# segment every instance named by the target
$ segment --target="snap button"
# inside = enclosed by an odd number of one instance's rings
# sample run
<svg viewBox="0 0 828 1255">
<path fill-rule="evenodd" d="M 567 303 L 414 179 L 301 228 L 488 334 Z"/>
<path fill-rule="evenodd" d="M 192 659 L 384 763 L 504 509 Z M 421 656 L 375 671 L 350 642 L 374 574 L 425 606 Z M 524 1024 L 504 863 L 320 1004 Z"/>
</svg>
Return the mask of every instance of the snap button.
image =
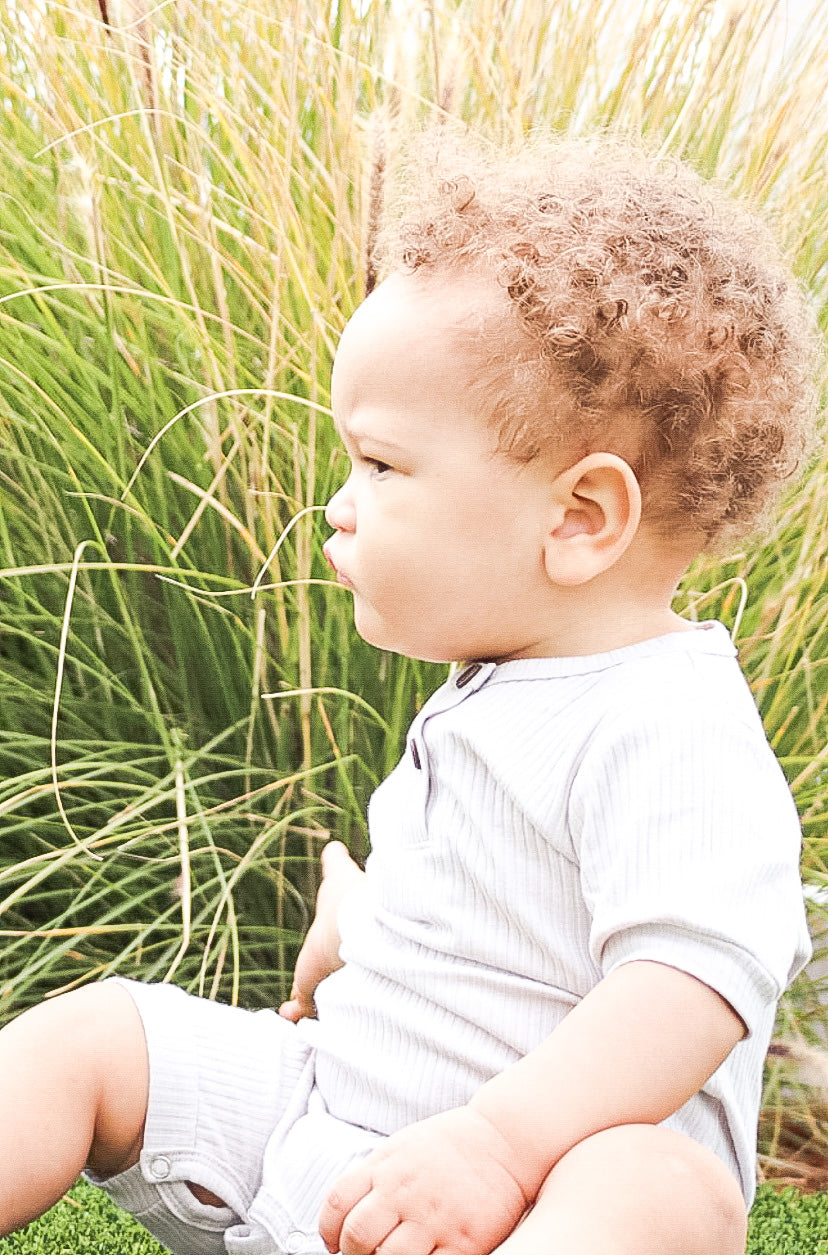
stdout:
<svg viewBox="0 0 828 1255">
<path fill-rule="evenodd" d="M 299 1231 L 293 1231 L 287 1235 L 285 1243 L 286 1251 L 291 1255 L 297 1255 L 308 1246 L 308 1240 L 305 1234 Z"/>
<path fill-rule="evenodd" d="M 461 689 L 468 685 L 482 669 L 482 664 L 478 662 L 470 665 L 458 676 L 455 682 L 456 688 Z"/>
<path fill-rule="evenodd" d="M 156 1156 L 151 1160 L 150 1168 L 152 1175 L 156 1178 L 162 1180 L 169 1176 L 171 1169 L 171 1164 L 169 1159 L 164 1156 Z"/>
</svg>

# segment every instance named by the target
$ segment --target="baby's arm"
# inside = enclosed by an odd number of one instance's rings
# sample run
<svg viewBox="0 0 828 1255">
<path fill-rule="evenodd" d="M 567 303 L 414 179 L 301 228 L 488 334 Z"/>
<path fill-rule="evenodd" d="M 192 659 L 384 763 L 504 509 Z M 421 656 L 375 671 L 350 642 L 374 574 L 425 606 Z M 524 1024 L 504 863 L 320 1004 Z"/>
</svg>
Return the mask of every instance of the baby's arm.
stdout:
<svg viewBox="0 0 828 1255">
<path fill-rule="evenodd" d="M 279 1012 L 283 1017 L 295 1022 L 304 1017 L 315 1016 L 314 994 L 319 982 L 343 965 L 339 955 L 340 939 L 337 918 L 340 903 L 347 892 L 362 881 L 364 874 L 350 856 L 343 843 L 335 841 L 326 845 L 321 854 L 322 882 L 318 891 L 315 916 L 297 959 L 290 999 L 280 1006 Z"/>
<path fill-rule="evenodd" d="M 660 963 L 637 960 L 615 969 L 571 1012 L 541 1046 L 483 1087 L 470 1104 L 508 1136 L 523 1188 L 533 1197 L 555 1162 L 583 1137 L 608 1127 L 634 1123 L 658 1124 L 697 1092 L 745 1034 L 744 1024 L 726 1001 L 710 987 L 686 973 Z"/>
<path fill-rule="evenodd" d="M 320 1231 L 330 1250 L 350 1255 L 369 1255 L 382 1242 L 384 1255 L 486 1255 L 512 1231 L 559 1159 L 584 1138 L 605 1129 L 623 1124 L 655 1124 L 674 1112 L 702 1086 L 745 1033 L 741 1019 L 715 991 L 686 973 L 659 963 L 639 961 L 620 966 L 599 983 L 538 1048 L 483 1086 L 467 1106 L 431 1118 L 393 1135 L 359 1167 L 339 1179 L 320 1216 Z"/>
</svg>

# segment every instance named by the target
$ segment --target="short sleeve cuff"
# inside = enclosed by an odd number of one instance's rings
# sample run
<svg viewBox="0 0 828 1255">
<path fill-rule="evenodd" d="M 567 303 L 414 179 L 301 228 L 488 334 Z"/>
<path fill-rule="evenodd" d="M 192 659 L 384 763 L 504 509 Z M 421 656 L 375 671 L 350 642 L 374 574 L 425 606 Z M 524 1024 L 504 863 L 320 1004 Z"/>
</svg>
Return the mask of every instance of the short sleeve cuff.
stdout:
<svg viewBox="0 0 828 1255">
<path fill-rule="evenodd" d="M 600 961 L 604 976 L 624 964 L 635 961 L 658 962 L 684 972 L 703 982 L 725 999 L 744 1023 L 748 1036 L 766 1021 L 769 1007 L 773 1007 L 781 995 L 781 986 L 751 954 L 727 941 L 668 924 L 648 924 L 624 930 L 610 937 L 602 949 Z"/>
</svg>

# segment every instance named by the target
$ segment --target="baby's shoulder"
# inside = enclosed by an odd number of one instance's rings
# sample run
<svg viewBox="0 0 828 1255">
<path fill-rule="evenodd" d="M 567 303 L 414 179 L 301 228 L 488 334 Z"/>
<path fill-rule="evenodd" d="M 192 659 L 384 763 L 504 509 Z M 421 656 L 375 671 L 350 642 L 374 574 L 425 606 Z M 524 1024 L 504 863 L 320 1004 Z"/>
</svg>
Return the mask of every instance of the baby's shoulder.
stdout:
<svg viewBox="0 0 828 1255">
<path fill-rule="evenodd" d="M 599 723 L 608 731 L 660 730 L 681 736 L 683 730 L 697 734 L 706 728 L 715 729 L 731 728 L 735 734 L 764 735 L 760 715 L 748 684 L 732 649 L 720 653 L 678 648 L 668 652 L 645 655 L 608 674 L 601 695 L 603 710 Z"/>
<path fill-rule="evenodd" d="M 482 701 L 473 716 L 476 723 L 481 719 L 502 735 L 508 727 L 510 738 L 523 739 L 520 732 L 542 735 L 565 723 L 570 740 L 590 737 L 602 729 L 609 734 L 630 730 L 730 724 L 761 732 L 761 721 L 726 628 L 717 622 L 689 632 L 680 632 L 599 655 L 558 659 L 529 659 L 498 666 L 481 692 Z"/>
</svg>

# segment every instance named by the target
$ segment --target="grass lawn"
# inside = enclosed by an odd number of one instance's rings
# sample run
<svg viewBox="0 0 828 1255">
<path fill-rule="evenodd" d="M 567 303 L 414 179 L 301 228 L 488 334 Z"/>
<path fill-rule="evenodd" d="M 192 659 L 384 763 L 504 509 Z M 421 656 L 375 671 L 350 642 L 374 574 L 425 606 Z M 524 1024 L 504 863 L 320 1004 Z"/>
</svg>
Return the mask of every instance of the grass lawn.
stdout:
<svg viewBox="0 0 828 1255">
<path fill-rule="evenodd" d="M 22 1232 L 0 1240 L 0 1255 L 163 1255 L 164 1249 L 131 1218 L 118 1211 L 102 1192 L 81 1181 L 72 1191 L 70 1201 L 61 1201 L 45 1216 Z M 828 1255 L 828 1194 L 801 1195 L 791 1188 L 778 1192 L 764 1185 L 759 1191 L 752 1213 L 747 1255 Z"/>
</svg>

